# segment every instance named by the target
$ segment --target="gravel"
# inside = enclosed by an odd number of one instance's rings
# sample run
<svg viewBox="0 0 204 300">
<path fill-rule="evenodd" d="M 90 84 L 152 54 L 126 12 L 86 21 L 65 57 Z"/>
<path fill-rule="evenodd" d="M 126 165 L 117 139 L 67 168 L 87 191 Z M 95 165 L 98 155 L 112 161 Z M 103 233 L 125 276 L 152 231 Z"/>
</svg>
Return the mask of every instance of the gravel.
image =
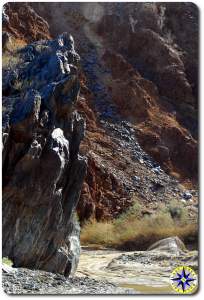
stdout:
<svg viewBox="0 0 204 300">
<path fill-rule="evenodd" d="M 105 281 L 100 281 L 87 277 L 79 277 L 65 278 L 64 276 L 39 270 L 32 270 L 24 268 L 16 268 L 7 267 L 3 268 L 2 281 L 4 291 L 8 294 L 72 294 L 70 295 L 77 294 L 133 294 L 133 290 L 121 288 L 113 284 Z"/>
</svg>

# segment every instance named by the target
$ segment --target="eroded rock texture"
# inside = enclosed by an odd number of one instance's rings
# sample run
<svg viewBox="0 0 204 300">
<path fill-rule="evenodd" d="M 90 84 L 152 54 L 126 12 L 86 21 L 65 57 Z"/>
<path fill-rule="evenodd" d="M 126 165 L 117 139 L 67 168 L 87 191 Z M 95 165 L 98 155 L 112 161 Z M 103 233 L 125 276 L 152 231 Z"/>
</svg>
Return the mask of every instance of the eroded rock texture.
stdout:
<svg viewBox="0 0 204 300">
<path fill-rule="evenodd" d="M 53 2 L 53 3 L 34 2 L 29 4 L 48 23 L 51 36 L 56 37 L 62 32 L 68 29 L 75 39 L 76 47 L 81 57 L 81 65 L 80 80 L 81 88 L 77 108 L 87 121 L 86 136 L 81 144 L 81 151 L 88 157 L 88 169 L 77 210 L 81 221 L 94 216 L 97 220 L 115 218 L 137 201 L 142 207 L 142 213 L 149 211 L 156 211 L 159 206 L 174 200 L 183 201 L 183 196 L 186 191 L 192 193 L 192 203 L 188 202 L 189 214 L 193 215 L 197 208 L 197 204 L 198 145 L 197 141 L 198 121 L 198 9 L 191 3 L 74 3 L 70 2 L 64 3 Z M 10 94 L 11 87 L 13 95 L 18 94 L 19 86 L 15 72 L 3 75 L 8 79 L 3 82 L 4 95 Z M 6 12 L 12 21 L 12 3 Z M 29 10 L 24 10 L 23 20 L 35 20 L 26 17 Z M 18 23 L 12 22 L 13 31 L 18 32 Z M 6 97 L 7 106 L 13 98 Z M 35 31 L 35 24 L 27 26 Z M 26 43 L 28 36 L 21 35 Z M 31 40 L 35 40 L 35 35 L 30 34 Z M 8 38 L 5 34 L 5 45 Z"/>
<path fill-rule="evenodd" d="M 74 36 L 80 52 L 83 76 L 81 78 L 82 87 L 80 100 L 78 104 L 80 111 L 86 115 L 87 123 L 87 130 L 86 137 L 83 143 L 83 151 L 88 155 L 88 170 L 78 208 L 78 212 L 82 220 L 91 216 L 100 219 L 116 217 L 134 203 L 135 199 L 144 206 L 155 210 L 159 203 L 168 202 L 174 199 L 180 201 L 183 193 L 182 189 L 194 189 L 197 185 L 198 163 L 197 165 L 198 149 L 197 137 L 198 127 L 198 27 L 198 11 L 195 5 L 191 3 L 53 3 L 48 6 L 44 3 L 33 3 L 32 7 L 47 20 L 50 26 L 50 32 L 54 36 L 68 27 Z M 181 189 L 177 186 L 178 182 L 184 185 Z M 156 189 L 158 182 L 163 187 Z M 160 173 L 160 169 L 166 171 Z"/>
<path fill-rule="evenodd" d="M 2 27 L 3 25 L 3 30 L 7 32 L 16 38 L 22 39 L 28 42 L 31 42 L 35 40 L 45 39 L 50 38 L 49 27 L 48 23 L 41 17 L 25 2 L 23 3 L 6 3 L 3 7 L 3 20 Z"/>
<path fill-rule="evenodd" d="M 74 48 L 74 42 L 72 37 L 65 33 L 54 40 L 35 42 L 18 51 L 20 62 L 13 71 L 4 70 L 3 99 L 3 126 L 4 130 L 3 137 L 4 141 L 3 158 L 3 256 L 8 256 L 14 263 L 16 267 L 20 266 L 60 273 L 66 276 L 75 271 L 78 261 L 80 252 L 79 233 L 79 226 L 74 216 L 86 170 L 86 159 L 79 155 L 79 147 L 84 134 L 85 124 L 84 119 L 74 110 L 80 88 L 78 76 L 78 65 L 79 57 Z"/>
</svg>

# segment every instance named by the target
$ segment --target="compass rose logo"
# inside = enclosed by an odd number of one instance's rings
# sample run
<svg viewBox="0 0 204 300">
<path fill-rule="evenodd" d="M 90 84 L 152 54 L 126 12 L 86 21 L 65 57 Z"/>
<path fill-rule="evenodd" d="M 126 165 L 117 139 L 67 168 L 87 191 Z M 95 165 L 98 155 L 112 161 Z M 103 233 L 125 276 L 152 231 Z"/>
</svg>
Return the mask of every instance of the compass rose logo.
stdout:
<svg viewBox="0 0 204 300">
<path fill-rule="evenodd" d="M 196 274 L 193 269 L 189 268 L 191 267 L 182 266 L 180 267 L 175 268 L 171 275 L 171 283 L 172 287 L 176 292 L 184 294 L 188 293 L 192 293 L 195 289 L 197 285 L 197 278 Z"/>
</svg>

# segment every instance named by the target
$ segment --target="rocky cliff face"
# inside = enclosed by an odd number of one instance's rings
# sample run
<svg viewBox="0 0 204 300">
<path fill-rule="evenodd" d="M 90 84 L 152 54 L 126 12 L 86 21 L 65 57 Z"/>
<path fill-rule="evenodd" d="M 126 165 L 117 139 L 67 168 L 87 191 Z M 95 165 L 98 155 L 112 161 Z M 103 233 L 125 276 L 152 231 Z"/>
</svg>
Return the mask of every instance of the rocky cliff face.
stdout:
<svg viewBox="0 0 204 300">
<path fill-rule="evenodd" d="M 82 68 L 83 74 L 81 78 L 82 87 L 79 108 L 87 117 L 87 134 L 82 147 L 88 158 L 88 171 L 78 208 L 78 212 L 82 219 L 93 216 L 99 219 L 115 217 L 133 204 L 136 198 L 143 206 L 153 209 L 162 201 L 168 202 L 172 199 L 182 200 L 182 196 L 186 189 L 192 189 L 192 195 L 197 185 L 197 136 L 198 124 L 197 117 L 198 101 L 197 97 L 198 43 L 198 10 L 192 3 L 174 4 L 154 3 L 52 3 L 48 10 L 46 4 L 38 3 L 31 5 L 49 22 L 51 34 L 55 36 L 67 26 L 76 39 L 76 44 L 82 58 Z M 167 179 L 161 178 L 160 172 L 162 168 Z M 158 182 L 162 187 L 155 191 Z M 196 202 L 196 196 L 192 199 Z"/>
<path fill-rule="evenodd" d="M 165 13 L 171 11 L 172 6 L 166 6 L 150 4 L 144 4 L 138 7 L 131 5 L 124 14 L 121 14 L 122 7 L 119 7 L 119 13 L 120 17 L 118 22 L 114 21 L 114 14 L 104 15 L 101 21 L 97 27 L 97 32 L 102 38 L 106 46 L 112 49 L 116 54 L 111 56 L 106 53 L 105 58 L 111 70 L 111 87 L 114 93 L 113 97 L 118 103 L 122 113 L 133 117 L 133 121 L 140 131 L 138 137 L 145 150 L 150 154 L 169 172 L 173 171 L 179 174 L 182 178 L 196 177 L 197 172 L 197 168 L 195 164 L 197 152 L 197 143 L 195 139 L 197 132 L 197 97 L 193 90 L 197 83 L 197 77 L 192 76 L 194 83 L 188 79 L 186 55 L 188 54 L 188 61 L 192 61 L 194 65 L 194 74 L 196 74 L 196 68 L 198 61 L 198 57 L 195 50 L 190 55 L 188 49 L 184 46 L 182 47 L 181 36 L 179 40 L 174 36 L 175 32 L 183 32 L 178 28 L 171 31 L 172 26 L 168 27 L 168 18 Z M 187 30 L 184 30 L 186 35 L 194 36 L 194 43 L 191 43 L 193 49 L 198 48 L 197 39 L 198 39 L 196 19 L 198 23 L 197 11 L 193 5 L 189 4 L 181 6 L 185 12 L 186 18 L 183 24 L 187 24 Z M 126 67 L 124 67 L 125 63 L 130 63 L 134 70 L 140 73 L 140 85 L 136 83 L 132 74 L 125 75 Z M 165 147 L 167 156 L 160 155 L 160 147 Z M 172 24 L 174 19 L 178 20 L 182 12 L 174 17 L 171 15 Z M 123 64 L 119 63 L 118 53 L 122 56 Z M 179 7 L 175 6 L 175 11 L 179 12 Z M 118 39 L 119 36 L 125 36 L 125 39 Z M 180 157 L 184 157 L 184 162 L 181 163 Z M 190 158 L 191 163 L 185 163 Z M 141 92 L 147 96 L 141 96 Z M 157 140 L 155 140 L 155 132 L 157 136 Z M 175 43 L 178 40 L 179 46 Z M 125 23 L 125 19 L 130 22 Z M 179 139 L 179 146 L 177 142 Z"/>
<path fill-rule="evenodd" d="M 198 12 L 196 7 L 190 3 L 172 4 L 162 3 L 48 3 L 31 3 L 32 7 L 49 25 L 50 35 L 56 37 L 68 28 L 75 39 L 75 45 L 81 57 L 79 78 L 81 89 L 76 106 L 87 122 L 86 135 L 80 146 L 80 151 L 88 157 L 88 169 L 77 210 L 81 221 L 93 217 L 99 220 L 116 217 L 137 201 L 141 204 L 144 209 L 143 213 L 155 211 L 160 203 L 168 203 L 173 199 L 180 201 L 186 201 L 183 196 L 186 192 L 190 192 L 192 201 L 189 205 L 190 214 L 197 209 L 197 134 L 198 124 L 197 115 L 198 103 L 197 99 L 198 41 Z M 7 94 L 8 85 L 5 85 L 4 93 Z M 15 79 L 15 75 L 11 75 L 9 80 Z M 17 93 L 12 84 L 13 94 Z"/>
<path fill-rule="evenodd" d="M 86 170 L 86 159 L 79 154 L 80 143 L 84 136 L 85 122 L 75 109 L 80 89 L 78 71 L 79 55 L 75 52 L 73 38 L 66 33 L 59 35 L 55 40 L 45 40 L 32 43 L 11 55 L 16 55 L 16 64 L 3 70 L 3 139 L 4 143 L 3 158 L 3 256 L 11 258 L 16 268 L 20 266 L 60 273 L 66 276 L 75 271 L 78 261 L 80 252 L 79 231 L 79 226 L 74 216 Z"/>
</svg>

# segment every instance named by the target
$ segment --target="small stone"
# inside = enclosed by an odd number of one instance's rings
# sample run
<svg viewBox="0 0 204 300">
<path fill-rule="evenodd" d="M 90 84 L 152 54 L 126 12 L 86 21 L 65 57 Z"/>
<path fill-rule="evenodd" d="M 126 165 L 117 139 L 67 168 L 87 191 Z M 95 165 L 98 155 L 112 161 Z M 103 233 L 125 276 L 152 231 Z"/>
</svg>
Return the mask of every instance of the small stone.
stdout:
<svg viewBox="0 0 204 300">
<path fill-rule="evenodd" d="M 187 191 L 183 193 L 182 196 L 185 200 L 190 200 L 192 198 L 192 194 L 188 191 Z"/>
<path fill-rule="evenodd" d="M 34 284 L 30 284 L 32 283 L 23 285 L 23 288 L 26 289 L 33 289 L 34 288 Z"/>
<path fill-rule="evenodd" d="M 138 176 L 132 176 L 132 180 L 136 182 L 140 181 L 140 177 Z"/>
<path fill-rule="evenodd" d="M 161 172 L 162 171 L 160 166 L 156 166 L 158 167 L 153 168 L 153 172 L 157 174 L 160 174 Z"/>
</svg>

